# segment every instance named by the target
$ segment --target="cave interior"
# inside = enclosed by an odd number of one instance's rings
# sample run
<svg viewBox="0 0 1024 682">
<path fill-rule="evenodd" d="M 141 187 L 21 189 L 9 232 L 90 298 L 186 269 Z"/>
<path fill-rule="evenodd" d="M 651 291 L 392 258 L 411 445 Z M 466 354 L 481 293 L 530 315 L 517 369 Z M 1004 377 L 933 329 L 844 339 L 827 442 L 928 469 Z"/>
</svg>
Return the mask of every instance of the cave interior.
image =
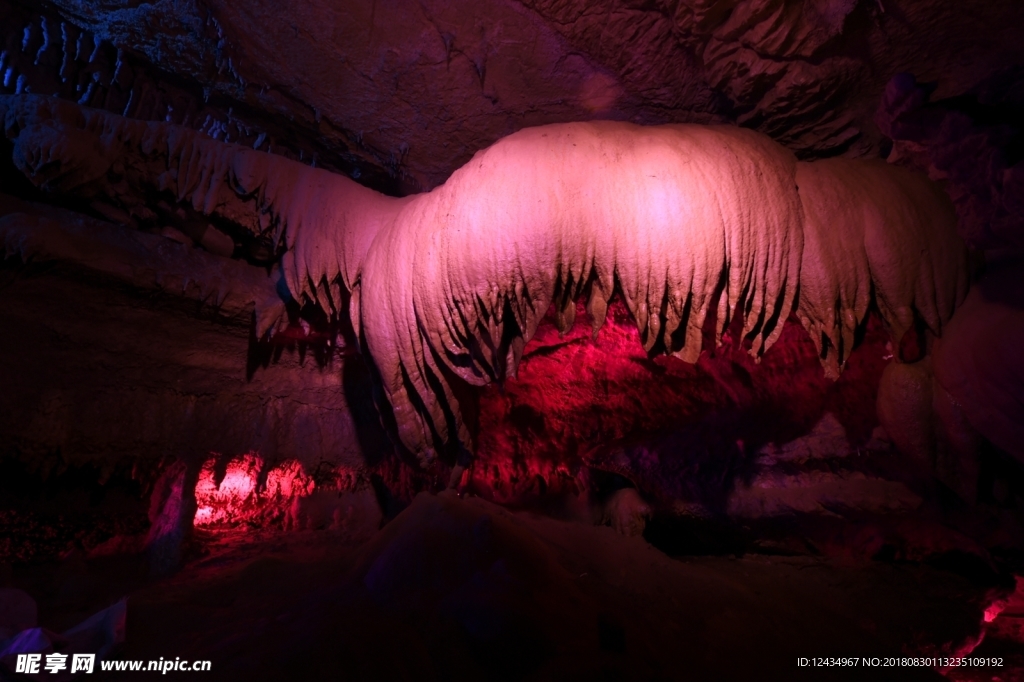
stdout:
<svg viewBox="0 0 1024 682">
<path fill-rule="evenodd" d="M 1017 0 L 468 0 L 305 2 L 198 0 L 0 0 L 0 679 L 135 679 L 111 664 L 139 660 L 174 678 L 194 675 L 189 662 L 208 663 L 207 679 L 540 680 L 1024 680 L 1024 129 L 1024 5 Z M 25 666 L 79 653 L 95 655 L 95 670 Z"/>
</svg>

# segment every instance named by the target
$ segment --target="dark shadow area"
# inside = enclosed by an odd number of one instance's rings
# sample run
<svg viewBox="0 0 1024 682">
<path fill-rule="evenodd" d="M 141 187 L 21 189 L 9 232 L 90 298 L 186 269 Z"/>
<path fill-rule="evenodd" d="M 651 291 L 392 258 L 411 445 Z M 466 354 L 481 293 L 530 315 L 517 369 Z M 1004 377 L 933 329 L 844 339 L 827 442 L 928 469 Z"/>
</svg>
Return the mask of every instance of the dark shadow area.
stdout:
<svg viewBox="0 0 1024 682">
<path fill-rule="evenodd" d="M 643 534 L 644 539 L 659 550 L 672 557 L 693 556 L 741 556 L 750 551 L 754 536 L 750 531 L 722 518 L 668 515 L 661 514 L 655 516 L 648 522 Z"/>
<path fill-rule="evenodd" d="M 30 469 L 24 458 L 11 455 L 0 458 L 0 563 L 26 563 L 50 561 L 90 551 L 117 537 L 143 533 L 149 528 L 147 490 L 125 470 L 105 471 L 94 465 L 70 467 L 63 463 L 58 454 L 49 459 L 43 471 Z"/>
</svg>

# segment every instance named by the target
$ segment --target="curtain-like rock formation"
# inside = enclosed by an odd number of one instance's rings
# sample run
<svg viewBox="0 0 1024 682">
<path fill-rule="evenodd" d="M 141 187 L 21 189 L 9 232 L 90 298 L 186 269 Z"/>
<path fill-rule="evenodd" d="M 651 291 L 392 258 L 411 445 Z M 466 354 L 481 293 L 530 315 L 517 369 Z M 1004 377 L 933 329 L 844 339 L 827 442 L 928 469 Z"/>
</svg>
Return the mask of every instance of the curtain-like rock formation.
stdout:
<svg viewBox="0 0 1024 682">
<path fill-rule="evenodd" d="M 572 326 L 576 299 L 586 295 L 595 333 L 602 325 L 609 298 L 618 290 L 636 321 L 646 351 L 672 353 L 692 363 L 700 355 L 704 325 L 714 317 L 717 337 L 737 317 L 755 358 L 772 346 L 793 308 L 817 345 L 827 373 L 837 377 L 873 296 L 897 344 L 918 317 L 937 336 L 967 291 L 966 258 L 949 201 L 925 179 L 879 162 L 835 160 L 804 164 L 764 135 L 734 127 L 679 125 L 648 127 L 608 122 L 551 125 L 520 131 L 481 152 L 436 190 L 404 199 L 387 198 L 343 177 L 242 147 L 224 144 L 171 124 L 139 122 L 45 98 L 0 97 L 17 167 L 42 188 L 110 201 L 120 210 L 145 216 L 154 192 L 256 234 L 270 234 L 283 251 L 283 272 L 290 291 L 339 314 L 342 287 L 352 292 L 351 316 L 376 364 L 403 444 L 428 462 L 437 447 L 457 441 L 472 447 L 452 382 L 460 380 L 479 386 L 514 375 L 522 350 L 551 306 L 561 329 Z"/>
</svg>

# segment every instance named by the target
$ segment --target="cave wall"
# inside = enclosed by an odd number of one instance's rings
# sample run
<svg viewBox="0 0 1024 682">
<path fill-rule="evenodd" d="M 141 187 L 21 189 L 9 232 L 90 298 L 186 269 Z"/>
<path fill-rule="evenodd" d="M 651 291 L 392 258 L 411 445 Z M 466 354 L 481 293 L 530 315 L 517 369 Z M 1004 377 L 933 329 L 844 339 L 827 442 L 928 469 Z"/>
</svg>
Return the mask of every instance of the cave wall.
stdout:
<svg viewBox="0 0 1024 682">
<path fill-rule="evenodd" d="M 261 2 L 45 3 L 39 6 L 8 0 L 1 3 L 0 94 L 42 94 L 127 118 L 181 126 L 203 139 L 233 144 L 326 171 L 392 197 L 438 188 L 476 153 L 515 131 L 542 124 L 599 119 L 641 123 L 733 123 L 765 133 L 802 159 L 882 157 L 939 181 L 957 211 L 959 234 L 979 252 L 1019 248 L 1021 160 L 1019 119 L 1021 101 L 1021 5 L 1007 1 L 974 6 L 925 0 L 793 3 L 776 1 L 547 3 L 494 1 L 482 4 L 304 3 L 296 8 Z M 194 207 L 182 219 L 144 182 L 133 186 L 114 170 L 100 195 L 85 197 L 25 182 L 4 143 L 0 171 L 5 199 L 0 382 L 2 452 L 43 473 L 90 463 L 103 471 L 145 469 L 152 478 L 175 457 L 199 464 L 214 452 L 223 460 L 255 450 L 271 465 L 289 459 L 385 478 L 397 497 L 447 485 L 457 454 L 423 468 L 384 432 L 394 425 L 374 407 L 374 367 L 359 356 L 360 331 L 348 325 L 349 311 L 301 300 L 302 278 L 292 280 L 292 299 L 273 340 L 260 335 L 258 290 L 274 295 L 281 280 L 270 266 L 282 255 L 266 234 L 248 235 Z M 587 340 L 582 304 L 576 326 L 564 327 L 569 303 L 541 320 L 520 376 L 465 400 L 479 459 L 462 481 L 498 501 L 513 502 L 554 485 L 579 486 L 578 472 L 646 434 L 685 431 L 703 420 L 730 432 L 723 447 L 756 461 L 761 450 L 809 435 L 827 412 L 838 419 L 853 447 L 868 444 L 877 421 L 873 403 L 885 361 L 903 359 L 902 339 L 886 339 L 876 310 L 856 323 L 858 347 L 838 384 L 826 383 L 818 363 L 823 352 L 791 322 L 778 325 L 782 341 L 755 364 L 738 340 L 700 356 L 695 366 L 648 356 L 621 302 L 597 340 Z M 991 327 L 1010 332 L 995 361 L 987 360 L 989 334 L 960 331 L 937 351 L 934 373 L 969 424 L 999 455 L 1013 454 L 1021 386 L 1013 348 L 1021 309 L 1019 297 L 991 276 L 1007 318 L 978 313 Z M 74 249 L 24 248 L 39 217 L 107 236 L 105 267 L 82 261 L 95 247 L 54 230 L 53 244 L 78 244 Z M 163 282 L 158 274 L 177 263 L 246 284 L 240 298 L 219 300 L 220 283 Z M 638 487 L 664 487 L 679 498 L 679 470 L 641 470 Z M 934 340 L 916 328 L 909 343 L 929 349 Z M 922 423 L 940 419 L 930 405 Z M 979 257 L 972 275 L 987 277 Z"/>
<path fill-rule="evenodd" d="M 75 466 L 94 465 L 106 479 L 115 471 L 149 479 L 174 460 L 202 463 L 211 453 L 228 458 L 252 451 L 261 452 L 270 465 L 286 459 L 298 460 L 312 471 L 320 464 L 367 470 L 391 450 L 371 403 L 369 374 L 349 334 L 337 328 L 310 336 L 301 324 L 270 342 L 255 339 L 252 298 L 275 293 L 264 271 L 206 254 L 199 249 L 155 235 L 135 234 L 61 210 L 39 207 L 54 234 L 38 223 L 30 205 L 8 197 L 0 226 L 8 256 L 3 263 L 3 346 L 10 359 L 3 366 L 3 455 L 15 457 L 45 476 Z M 210 279 L 210 271 L 219 266 L 218 278 Z"/>
</svg>

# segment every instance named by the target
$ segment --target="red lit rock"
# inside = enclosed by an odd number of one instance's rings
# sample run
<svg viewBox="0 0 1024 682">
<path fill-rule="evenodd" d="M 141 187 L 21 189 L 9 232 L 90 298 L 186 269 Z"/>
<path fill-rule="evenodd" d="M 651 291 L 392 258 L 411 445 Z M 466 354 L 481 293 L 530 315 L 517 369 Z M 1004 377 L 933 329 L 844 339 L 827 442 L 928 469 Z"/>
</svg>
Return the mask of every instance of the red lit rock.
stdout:
<svg viewBox="0 0 1024 682">
<path fill-rule="evenodd" d="M 228 460 L 223 471 L 217 471 L 222 462 L 216 457 L 210 459 L 203 465 L 195 488 L 196 506 L 194 522 L 197 527 L 222 525 L 226 526 L 249 525 L 257 526 L 282 522 L 296 499 L 308 496 L 313 492 L 314 484 L 298 462 L 288 461 L 271 468 L 266 468 L 263 459 L 253 452 Z"/>
</svg>

